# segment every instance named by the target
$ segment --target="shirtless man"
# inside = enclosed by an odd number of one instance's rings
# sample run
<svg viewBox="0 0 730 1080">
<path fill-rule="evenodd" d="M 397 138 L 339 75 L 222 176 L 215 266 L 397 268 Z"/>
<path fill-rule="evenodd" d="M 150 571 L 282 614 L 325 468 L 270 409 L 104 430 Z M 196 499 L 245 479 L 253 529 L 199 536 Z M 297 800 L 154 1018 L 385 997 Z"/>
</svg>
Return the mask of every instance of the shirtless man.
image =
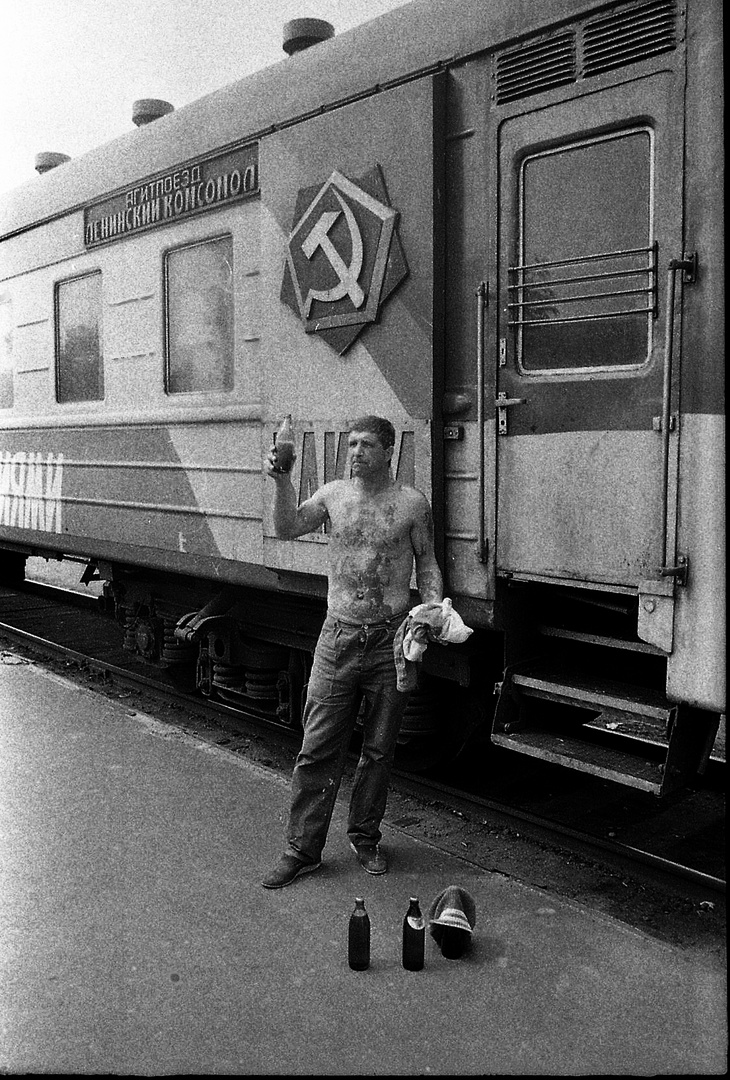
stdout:
<svg viewBox="0 0 730 1080">
<path fill-rule="evenodd" d="M 350 479 L 328 482 L 300 506 L 288 475 L 278 470 L 275 446 L 267 457 L 266 472 L 276 483 L 273 506 L 276 536 L 289 540 L 316 530 L 329 520 L 328 611 L 315 651 L 303 723 L 304 737 L 292 778 L 292 797 L 285 853 L 261 883 L 268 888 L 280 888 L 319 866 L 361 699 L 366 701 L 361 752 L 349 807 L 348 838 L 363 868 L 372 875 L 386 873 L 387 863 L 378 846 L 395 746 L 408 695 L 397 690 L 393 638 L 411 608 L 410 581 L 415 559 L 417 585 L 423 602 L 441 602 L 443 583 L 434 552 L 432 513 L 425 495 L 394 480 L 390 468 L 396 433 L 388 420 L 370 415 L 354 421 L 348 439 Z"/>
</svg>

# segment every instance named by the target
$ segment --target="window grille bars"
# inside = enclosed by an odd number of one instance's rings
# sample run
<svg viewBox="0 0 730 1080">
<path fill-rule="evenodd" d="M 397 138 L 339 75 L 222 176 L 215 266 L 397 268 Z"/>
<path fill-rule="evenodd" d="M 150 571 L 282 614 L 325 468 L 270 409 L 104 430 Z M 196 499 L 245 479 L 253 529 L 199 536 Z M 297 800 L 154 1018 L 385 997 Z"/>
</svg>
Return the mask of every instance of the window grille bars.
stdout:
<svg viewBox="0 0 730 1080">
<path fill-rule="evenodd" d="M 517 298 L 508 300 L 509 326 L 516 329 L 532 325 L 560 324 L 590 321 L 649 312 L 655 319 L 658 312 L 657 267 L 658 257 L 658 246 L 656 242 L 650 246 L 618 250 L 541 263 L 522 263 L 508 267 L 508 273 L 517 279 L 508 284 L 508 295 Z M 624 296 L 646 297 L 646 306 L 625 307 L 618 310 L 588 310 L 581 314 L 559 317 L 527 317 L 541 308 L 550 307 L 556 309 L 569 304 L 608 300 Z M 526 275 L 538 273 L 548 274 L 560 268 L 593 264 L 603 260 L 646 256 L 646 264 L 630 268 L 558 278 L 542 277 L 537 280 L 525 280 Z M 638 288 L 544 296 L 544 290 L 598 281 L 619 284 L 620 280 L 638 275 L 648 275 L 648 283 Z M 535 290 L 543 290 L 543 296 L 538 295 Z"/>
</svg>

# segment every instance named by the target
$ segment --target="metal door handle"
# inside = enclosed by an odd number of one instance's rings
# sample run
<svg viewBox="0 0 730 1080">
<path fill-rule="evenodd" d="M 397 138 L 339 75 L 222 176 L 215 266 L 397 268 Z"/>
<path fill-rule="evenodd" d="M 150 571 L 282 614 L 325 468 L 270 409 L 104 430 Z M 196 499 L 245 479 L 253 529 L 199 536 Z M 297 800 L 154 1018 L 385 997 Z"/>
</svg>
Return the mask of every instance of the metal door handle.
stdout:
<svg viewBox="0 0 730 1080">
<path fill-rule="evenodd" d="M 514 397 L 509 399 L 504 392 L 500 392 L 494 402 L 497 412 L 498 423 L 497 424 L 497 430 L 499 435 L 506 435 L 508 430 L 507 423 L 507 408 L 521 404 L 526 403 L 527 399 Z"/>
</svg>

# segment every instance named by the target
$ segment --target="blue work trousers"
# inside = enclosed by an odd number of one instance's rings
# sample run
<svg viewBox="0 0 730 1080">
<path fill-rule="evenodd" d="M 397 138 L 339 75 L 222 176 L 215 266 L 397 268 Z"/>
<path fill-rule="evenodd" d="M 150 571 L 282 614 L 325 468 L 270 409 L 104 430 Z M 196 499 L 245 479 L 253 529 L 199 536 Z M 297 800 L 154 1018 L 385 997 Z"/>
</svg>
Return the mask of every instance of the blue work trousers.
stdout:
<svg viewBox="0 0 730 1080">
<path fill-rule="evenodd" d="M 348 823 L 348 837 L 355 846 L 377 844 L 381 838 L 380 825 L 386 806 L 390 772 L 395 752 L 396 740 L 409 695 L 397 690 L 393 646 L 394 635 L 407 612 L 378 624 L 352 625 L 327 615 L 315 651 L 303 721 L 304 737 L 292 776 L 292 801 L 286 837 L 288 853 L 309 861 L 319 861 L 324 846 L 360 703 L 365 698 L 362 747 L 351 796 Z"/>
</svg>

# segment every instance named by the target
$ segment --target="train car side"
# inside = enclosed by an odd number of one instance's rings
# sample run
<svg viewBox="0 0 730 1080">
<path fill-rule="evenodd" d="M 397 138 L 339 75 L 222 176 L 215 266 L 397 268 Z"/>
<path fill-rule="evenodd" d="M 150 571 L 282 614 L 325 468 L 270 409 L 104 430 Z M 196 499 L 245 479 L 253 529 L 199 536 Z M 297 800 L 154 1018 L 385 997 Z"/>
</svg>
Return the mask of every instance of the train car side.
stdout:
<svg viewBox="0 0 730 1080">
<path fill-rule="evenodd" d="M 0 543 L 18 567 L 29 552 L 82 556 L 106 583 L 129 647 L 154 662 L 193 670 L 199 690 L 295 724 L 326 593 L 326 530 L 288 543 L 275 538 L 261 464 L 281 415 L 293 414 L 298 453 L 294 481 L 301 499 L 346 470 L 346 428 L 352 417 L 375 411 L 396 425 L 395 474 L 431 498 L 447 591 L 475 633 L 465 647 L 430 647 L 409 723 L 423 763 L 457 751 L 477 725 L 493 744 L 663 794 L 703 768 L 724 710 L 722 303 L 721 268 L 721 7 L 716 2 L 554 0 L 542 5 L 418 2 L 322 44 L 65 165 L 8 197 L 2 221 L 0 299 L 6 369 L 0 384 Z M 439 702 L 456 702 L 459 723 L 443 723 Z"/>
</svg>

